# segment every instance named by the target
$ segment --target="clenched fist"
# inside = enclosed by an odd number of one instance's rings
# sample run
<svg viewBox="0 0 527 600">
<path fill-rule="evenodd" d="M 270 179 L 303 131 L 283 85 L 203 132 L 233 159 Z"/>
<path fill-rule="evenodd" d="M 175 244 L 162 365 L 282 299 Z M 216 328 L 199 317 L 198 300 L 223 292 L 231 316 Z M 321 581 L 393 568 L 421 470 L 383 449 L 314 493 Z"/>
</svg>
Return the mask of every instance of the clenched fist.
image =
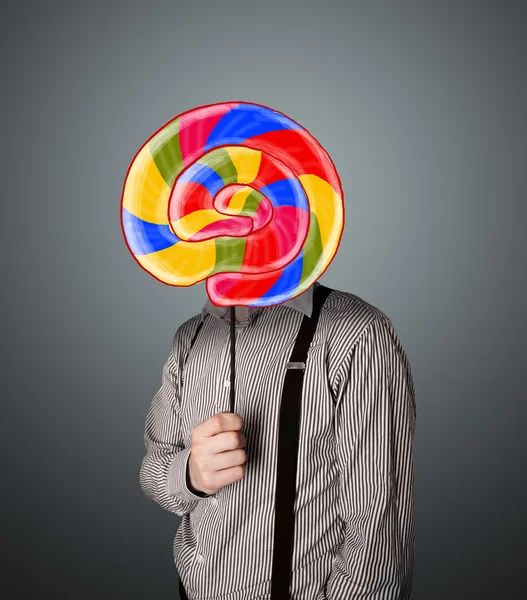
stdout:
<svg viewBox="0 0 527 600">
<path fill-rule="evenodd" d="M 195 490 L 211 495 L 215 494 L 219 489 L 244 477 L 245 469 L 246 453 L 244 449 L 246 442 L 244 435 L 239 431 L 243 426 L 243 421 L 239 415 L 231 412 L 222 412 L 199 424 L 192 430 L 192 445 L 188 463 L 188 472 L 191 485 Z"/>
</svg>

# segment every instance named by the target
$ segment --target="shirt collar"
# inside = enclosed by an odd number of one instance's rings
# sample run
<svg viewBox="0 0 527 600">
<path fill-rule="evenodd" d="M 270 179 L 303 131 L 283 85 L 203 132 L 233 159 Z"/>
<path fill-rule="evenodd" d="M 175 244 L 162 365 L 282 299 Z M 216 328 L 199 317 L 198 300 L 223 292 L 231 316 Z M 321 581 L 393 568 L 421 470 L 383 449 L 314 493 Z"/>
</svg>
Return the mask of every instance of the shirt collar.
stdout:
<svg viewBox="0 0 527 600">
<path fill-rule="evenodd" d="M 311 317 L 313 305 L 313 291 L 321 284 L 317 281 L 304 292 L 298 296 L 281 304 L 281 306 L 289 307 Z M 208 298 L 201 312 L 201 320 L 204 321 L 207 314 L 207 312 L 221 319 L 226 313 L 229 307 L 222 307 L 214 305 Z M 249 307 L 248 316 L 249 316 L 267 307 Z"/>
</svg>

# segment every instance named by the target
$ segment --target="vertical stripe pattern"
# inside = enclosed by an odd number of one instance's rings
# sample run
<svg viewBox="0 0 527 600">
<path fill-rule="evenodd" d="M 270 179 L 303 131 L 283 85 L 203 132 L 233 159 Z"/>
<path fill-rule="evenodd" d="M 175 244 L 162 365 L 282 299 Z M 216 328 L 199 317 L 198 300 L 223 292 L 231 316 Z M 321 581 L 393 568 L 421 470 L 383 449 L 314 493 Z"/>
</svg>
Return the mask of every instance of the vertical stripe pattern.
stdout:
<svg viewBox="0 0 527 600">
<path fill-rule="evenodd" d="M 291 592 L 291 600 L 402 600 L 410 597 L 413 572 L 414 538 L 413 497 L 414 492 L 412 445 L 416 420 L 416 404 L 410 364 L 390 319 L 380 310 L 351 293 L 333 290 L 324 304 L 307 359 L 301 406 Z M 148 410 L 145 427 L 146 454 L 140 469 L 140 483 L 145 495 L 166 510 L 183 518 L 173 543 L 174 562 L 190 600 L 262 600 L 270 598 L 279 405 L 287 365 L 306 308 L 293 302 L 263 308 L 250 308 L 247 319 L 236 325 L 236 412 L 243 418 L 247 457 L 244 478 L 208 496 L 195 494 L 186 486 L 186 469 L 191 450 L 193 428 L 217 413 L 229 410 L 229 313 L 218 307 L 208 315 L 189 353 L 190 342 L 203 315 L 195 315 L 178 328 L 162 374 L 162 384 Z"/>
</svg>

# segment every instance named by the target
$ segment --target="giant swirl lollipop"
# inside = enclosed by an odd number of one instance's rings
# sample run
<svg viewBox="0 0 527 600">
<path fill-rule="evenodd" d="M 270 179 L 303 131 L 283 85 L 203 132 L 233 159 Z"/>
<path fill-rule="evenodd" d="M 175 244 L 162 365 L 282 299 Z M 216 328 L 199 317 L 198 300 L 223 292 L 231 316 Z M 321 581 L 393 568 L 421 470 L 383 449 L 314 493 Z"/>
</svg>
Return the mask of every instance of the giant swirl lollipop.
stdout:
<svg viewBox="0 0 527 600">
<path fill-rule="evenodd" d="M 337 172 L 328 154 L 308 131 L 282 113 L 261 105 L 241 102 L 228 102 L 199 107 L 179 115 L 167 123 L 144 144 L 130 165 L 124 186 L 121 204 L 121 224 L 128 248 L 140 266 L 158 280 L 168 285 L 186 287 L 206 280 L 206 292 L 213 304 L 226 307 L 238 305 L 264 307 L 282 303 L 302 293 L 320 277 L 336 254 L 344 225 L 343 192 Z"/>
</svg>

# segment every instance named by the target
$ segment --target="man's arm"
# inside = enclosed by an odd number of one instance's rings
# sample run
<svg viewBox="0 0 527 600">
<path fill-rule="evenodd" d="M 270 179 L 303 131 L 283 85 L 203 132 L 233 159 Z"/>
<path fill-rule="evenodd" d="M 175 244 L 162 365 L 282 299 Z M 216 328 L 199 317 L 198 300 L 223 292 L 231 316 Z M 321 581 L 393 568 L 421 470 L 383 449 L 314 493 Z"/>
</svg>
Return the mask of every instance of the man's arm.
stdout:
<svg viewBox="0 0 527 600">
<path fill-rule="evenodd" d="M 414 559 L 414 493 L 412 443 L 415 430 L 416 410 L 413 382 L 409 362 L 390 320 L 386 317 L 377 317 L 365 330 L 339 370 L 341 380 L 336 409 L 337 442 L 340 483 L 339 513 L 345 525 L 345 534 L 333 562 L 332 571 L 326 585 L 326 600 L 407 600 L 411 593 Z"/>
<path fill-rule="evenodd" d="M 180 400 L 178 383 L 179 371 L 179 356 L 182 350 L 181 345 L 180 329 L 177 330 L 170 354 L 163 368 L 162 383 L 151 404 L 146 419 L 144 441 L 147 452 L 142 462 L 139 479 L 141 488 L 147 497 L 157 503 L 166 510 L 181 516 L 191 512 L 199 500 L 208 495 L 198 495 L 189 489 L 187 475 L 187 464 L 192 447 L 184 447 L 181 426 Z"/>
</svg>

